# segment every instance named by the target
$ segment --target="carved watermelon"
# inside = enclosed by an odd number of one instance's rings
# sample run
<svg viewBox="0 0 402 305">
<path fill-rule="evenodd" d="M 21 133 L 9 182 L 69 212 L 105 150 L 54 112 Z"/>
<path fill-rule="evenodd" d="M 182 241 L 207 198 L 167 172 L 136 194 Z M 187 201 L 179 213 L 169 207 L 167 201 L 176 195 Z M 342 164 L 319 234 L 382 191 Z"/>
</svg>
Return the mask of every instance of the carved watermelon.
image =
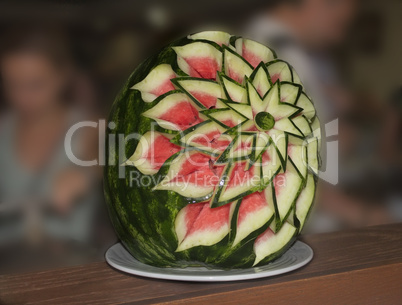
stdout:
<svg viewBox="0 0 402 305">
<path fill-rule="evenodd" d="M 166 267 L 175 266 L 207 265 L 224 268 L 244 268 L 267 263 L 281 255 L 292 243 L 303 227 L 313 202 L 319 159 L 319 124 L 314 107 L 294 69 L 287 63 L 278 59 L 272 50 L 256 42 L 220 32 L 200 32 L 177 41 L 143 63 L 136 69 L 115 101 L 110 118 L 116 127 L 108 130 L 108 164 L 105 168 L 105 192 L 111 217 L 119 238 L 134 257 L 147 264 Z"/>
</svg>

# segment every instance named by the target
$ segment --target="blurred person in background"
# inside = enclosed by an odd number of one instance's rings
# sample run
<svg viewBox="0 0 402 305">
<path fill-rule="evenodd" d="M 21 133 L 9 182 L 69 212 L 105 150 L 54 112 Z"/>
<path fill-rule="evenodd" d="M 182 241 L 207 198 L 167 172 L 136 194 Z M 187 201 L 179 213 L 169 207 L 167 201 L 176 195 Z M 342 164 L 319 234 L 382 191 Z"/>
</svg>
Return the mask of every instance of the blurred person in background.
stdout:
<svg viewBox="0 0 402 305">
<path fill-rule="evenodd" d="M 64 138 L 67 131 L 74 123 L 93 117 L 93 113 L 84 113 L 82 105 L 86 103 L 73 94 L 77 92 L 91 92 L 81 87 L 74 89 L 76 80 L 82 80 L 77 75 L 67 38 L 63 31 L 53 26 L 33 26 L 13 30 L 5 35 L 2 41 L 0 53 L 0 72 L 3 96 L 7 108 L 0 117 L 0 231 L 1 267 L 13 265 L 36 264 L 48 263 L 53 260 L 58 264 L 72 263 L 72 260 L 94 255 L 94 230 L 100 197 L 100 179 L 99 172 L 93 169 L 76 167 L 67 157 L 64 147 Z M 74 134 L 72 150 L 81 160 L 91 160 L 97 157 L 97 131 L 91 133 L 87 130 Z M 88 88 L 88 82 L 84 82 L 84 88 Z M 37 253 L 34 259 L 32 253 Z M 83 96 L 89 98 L 88 94 Z"/>
<path fill-rule="evenodd" d="M 362 151 L 355 147 L 365 146 L 364 140 L 358 129 L 358 123 L 353 119 L 358 107 L 356 97 L 353 92 L 346 87 L 339 74 L 330 53 L 345 42 L 350 27 L 356 16 L 358 0 L 282 0 L 271 2 L 270 6 L 263 10 L 246 29 L 246 35 L 254 39 L 270 46 L 277 52 L 278 57 L 288 61 L 294 66 L 300 77 L 306 90 L 310 95 L 315 103 L 322 126 L 322 130 L 325 135 L 324 125 L 335 119 L 339 119 L 339 134 L 338 138 L 340 150 L 340 185 L 334 186 L 321 180 L 319 186 L 317 205 L 313 219 L 310 223 L 310 231 L 327 231 L 356 226 L 382 224 L 402 220 L 402 215 L 394 212 L 395 206 L 389 206 L 383 202 L 379 203 L 371 198 L 361 198 L 357 196 L 352 196 L 347 193 L 344 186 L 350 182 L 347 178 L 352 175 L 346 160 L 355 155 L 361 159 L 377 150 L 372 147 Z M 377 137 L 382 138 L 387 133 L 388 143 L 398 141 L 398 135 L 387 131 Z M 383 108 L 377 115 L 377 120 L 385 124 L 387 120 L 386 112 Z M 324 137 L 322 152 L 324 171 L 327 162 L 332 160 L 325 160 L 326 150 Z M 370 100 L 366 98 L 366 108 L 369 108 Z M 367 190 L 371 187 L 366 185 Z"/>
</svg>

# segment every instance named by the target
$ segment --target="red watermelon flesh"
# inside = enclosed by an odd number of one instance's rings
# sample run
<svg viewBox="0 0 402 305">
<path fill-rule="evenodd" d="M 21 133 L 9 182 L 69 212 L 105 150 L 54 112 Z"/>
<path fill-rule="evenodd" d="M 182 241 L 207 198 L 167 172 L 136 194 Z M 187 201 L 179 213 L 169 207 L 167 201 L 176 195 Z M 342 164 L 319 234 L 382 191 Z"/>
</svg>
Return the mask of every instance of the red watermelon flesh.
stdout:
<svg viewBox="0 0 402 305">
<path fill-rule="evenodd" d="M 190 91 L 190 92 L 194 97 L 195 98 L 208 109 L 216 107 L 215 106 L 217 101 L 217 97 L 213 95 L 208 94 L 204 92 L 198 92 Z"/>
<path fill-rule="evenodd" d="M 146 132 L 141 139 L 138 145 L 138 148 L 134 154 L 127 160 L 127 164 L 132 164 L 138 168 L 143 174 L 156 174 L 168 158 L 182 150 L 182 147 L 170 142 L 171 136 L 169 135 L 158 132 Z"/>
<path fill-rule="evenodd" d="M 214 58 L 206 57 L 193 57 L 189 58 L 185 58 L 185 60 L 190 67 L 190 76 L 195 77 L 202 77 L 200 78 L 215 80 L 216 78 L 216 73 L 220 68 L 219 69 L 219 64 Z"/>
<path fill-rule="evenodd" d="M 204 167 L 209 167 L 209 163 L 211 159 L 208 155 L 201 153 L 196 153 L 189 155 L 189 156 L 186 160 L 185 164 L 182 165 L 182 167 L 179 172 L 178 175 L 187 175 L 196 171 Z"/>
<path fill-rule="evenodd" d="M 175 73 L 174 75 L 173 73 L 171 76 L 157 87 L 150 92 L 156 96 L 159 96 L 170 91 L 175 90 L 175 88 L 171 82 L 170 80 L 176 77 Z"/>
<path fill-rule="evenodd" d="M 230 128 L 231 128 L 238 125 L 237 122 L 231 119 L 227 119 L 229 120 L 223 120 L 222 123 Z"/>
<path fill-rule="evenodd" d="M 214 187 L 217 183 L 219 180 L 219 176 L 216 175 L 211 169 L 207 168 L 201 168 L 196 171 L 188 174 L 187 176 L 180 175 L 174 179 L 171 180 L 171 182 L 183 182 L 199 186 L 200 187 Z"/>
<path fill-rule="evenodd" d="M 229 220 L 230 204 L 220 207 L 214 209 L 210 208 L 209 202 L 205 203 L 201 211 L 188 232 L 188 235 L 193 233 L 193 232 L 205 230 L 210 230 L 212 231 L 217 230 L 223 225 L 228 225 Z"/>
<path fill-rule="evenodd" d="M 255 247 L 257 247 L 262 244 L 266 243 L 269 239 L 273 237 L 276 234 L 269 228 L 268 227 L 266 231 L 265 231 L 260 235 L 258 237 L 255 242 Z"/>
<path fill-rule="evenodd" d="M 265 198 L 265 196 L 263 192 L 255 192 L 243 198 L 239 209 L 238 220 L 238 225 L 241 225 L 248 215 L 252 213 L 257 213 L 261 210 L 265 208 L 267 206 L 267 202 Z"/>
<path fill-rule="evenodd" d="M 244 128 L 244 130 L 245 132 L 258 131 L 258 128 L 254 125 L 251 126 L 247 128 Z"/>
<path fill-rule="evenodd" d="M 236 70 L 232 69 L 229 66 L 228 71 L 228 76 L 232 79 L 239 83 L 240 84 L 242 84 L 245 76 L 244 74 L 238 74 Z"/>
<path fill-rule="evenodd" d="M 261 160 L 262 165 L 267 165 L 271 160 L 271 158 L 268 152 L 266 150 L 262 155 L 262 160 Z"/>
<path fill-rule="evenodd" d="M 206 204 L 205 202 L 201 202 L 201 203 L 192 204 L 187 207 L 186 208 L 186 233 L 187 233 L 184 237 L 189 233 L 190 233 L 199 215 Z"/>
<path fill-rule="evenodd" d="M 230 141 L 226 139 L 220 139 L 221 133 L 219 130 L 215 130 L 211 132 L 197 137 L 196 137 L 191 141 L 198 144 L 200 144 L 206 147 L 213 148 L 214 150 L 223 151 L 230 143 Z"/>
<path fill-rule="evenodd" d="M 257 86 L 259 87 L 256 87 L 256 89 L 260 96 L 263 97 L 266 92 L 262 90 L 264 89 L 261 88 L 261 86 Z"/>
<path fill-rule="evenodd" d="M 263 59 L 259 57 L 254 53 L 248 49 L 246 47 L 244 43 L 243 42 L 242 50 L 242 54 L 243 58 L 251 64 L 254 68 L 258 66 L 258 65 L 262 60 Z"/>
<path fill-rule="evenodd" d="M 247 167 L 248 162 L 244 161 L 245 162 L 238 162 L 235 164 L 232 172 L 227 183 L 227 186 L 226 190 L 233 188 L 239 185 L 248 185 L 248 181 L 254 177 L 254 168 L 252 167 L 248 170 L 246 170 L 246 165 Z"/>
<path fill-rule="evenodd" d="M 279 81 L 277 80 L 281 81 L 280 76 L 280 74 L 275 74 L 271 75 L 271 80 L 273 84 L 277 81 Z"/>
<path fill-rule="evenodd" d="M 252 143 L 249 141 L 241 141 L 240 145 L 237 147 L 236 151 L 241 150 L 248 150 L 250 148 Z"/>
<path fill-rule="evenodd" d="M 213 162 L 210 157 L 204 154 L 200 153 L 196 153 L 190 155 L 188 159 L 183 163 L 181 168 L 179 172 L 175 178 L 170 181 L 173 182 L 184 182 L 193 184 L 197 185 L 201 187 L 210 187 L 216 185 L 223 170 L 223 166 L 212 166 Z"/>
<path fill-rule="evenodd" d="M 159 119 L 170 122 L 178 126 L 182 131 L 201 122 L 202 121 L 197 110 L 189 101 L 183 101 L 178 103 L 163 114 L 159 118 Z"/>
<path fill-rule="evenodd" d="M 170 142 L 170 139 L 162 135 L 158 135 L 153 142 L 150 147 L 151 147 L 147 152 L 145 157 L 147 161 L 153 165 L 154 169 L 159 169 L 169 157 L 178 152 L 183 148 Z"/>
<path fill-rule="evenodd" d="M 188 72 L 189 76 L 199 78 L 203 78 L 193 67 L 189 65 L 188 68 L 189 66 L 189 70 Z M 187 64 L 187 61 L 186 62 Z"/>
<path fill-rule="evenodd" d="M 255 230 L 261 227 L 267 223 L 273 217 L 274 211 L 267 201 L 264 192 L 256 192 L 251 194 L 244 197 L 241 202 L 238 213 L 237 219 L 237 223 L 236 236 L 234 241 L 234 245 L 235 245 L 245 238 Z"/>
<path fill-rule="evenodd" d="M 177 251 L 181 251 L 196 245 L 211 245 L 217 243 L 229 233 L 230 225 L 229 226 L 230 218 L 230 204 L 225 205 L 217 208 L 210 208 L 209 202 L 202 202 L 204 203 L 190 204 L 188 205 L 181 210 L 176 221 L 176 231 L 179 241 L 179 246 Z"/>
</svg>

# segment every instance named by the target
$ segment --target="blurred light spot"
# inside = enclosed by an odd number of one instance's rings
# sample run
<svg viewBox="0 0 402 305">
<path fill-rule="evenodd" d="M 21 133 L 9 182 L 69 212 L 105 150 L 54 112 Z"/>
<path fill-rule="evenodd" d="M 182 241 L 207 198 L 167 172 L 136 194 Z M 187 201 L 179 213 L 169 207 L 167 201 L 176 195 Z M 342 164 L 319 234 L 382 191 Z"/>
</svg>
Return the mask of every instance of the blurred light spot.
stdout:
<svg viewBox="0 0 402 305">
<path fill-rule="evenodd" d="M 153 26 L 157 28 L 162 28 L 168 26 L 170 20 L 168 11 L 165 7 L 159 6 L 153 6 L 148 10 L 147 15 L 148 22 Z"/>
</svg>

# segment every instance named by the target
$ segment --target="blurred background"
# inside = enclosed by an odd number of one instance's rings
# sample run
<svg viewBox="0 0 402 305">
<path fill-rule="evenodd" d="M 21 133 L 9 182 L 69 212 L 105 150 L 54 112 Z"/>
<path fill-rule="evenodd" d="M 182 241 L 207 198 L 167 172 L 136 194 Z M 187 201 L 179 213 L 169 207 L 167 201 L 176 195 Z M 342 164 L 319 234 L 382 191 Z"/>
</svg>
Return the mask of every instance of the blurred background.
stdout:
<svg viewBox="0 0 402 305">
<path fill-rule="evenodd" d="M 174 39 L 201 30 L 218 29 L 252 38 L 275 49 L 280 57 L 288 60 L 296 69 L 318 109 L 322 125 L 338 119 L 338 136 L 327 137 L 326 142 L 339 141 L 339 182 L 336 186 L 320 181 L 315 211 L 305 233 L 321 232 L 402 221 L 402 62 L 400 58 L 402 51 L 402 2 L 398 0 L 317 0 L 181 1 L 0 1 L 0 270 L 0 274 L 81 263 L 102 258 L 105 249 L 116 241 L 106 213 L 102 195 L 101 168 L 77 168 L 66 158 L 63 142 L 67 129 L 77 121 L 106 119 L 114 98 L 130 74 L 139 63 Z M 98 130 L 90 128 L 74 136 L 73 149 L 82 159 L 91 160 L 98 155 Z"/>
</svg>

